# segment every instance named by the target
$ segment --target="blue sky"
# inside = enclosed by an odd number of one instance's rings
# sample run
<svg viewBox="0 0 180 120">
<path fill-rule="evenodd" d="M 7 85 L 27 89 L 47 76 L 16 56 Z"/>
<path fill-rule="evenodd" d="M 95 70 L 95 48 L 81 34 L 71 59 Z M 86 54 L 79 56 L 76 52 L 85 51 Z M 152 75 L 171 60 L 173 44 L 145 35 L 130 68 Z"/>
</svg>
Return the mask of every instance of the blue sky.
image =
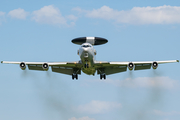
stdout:
<svg viewBox="0 0 180 120">
<path fill-rule="evenodd" d="M 135 1 L 131 0 L 97 1 L 93 0 L 89 1 L 71 0 L 61 1 L 57 0 L 35 1 L 18 0 L 14 1 L 10 0 L 0 2 L 0 60 L 13 61 L 42 61 L 46 62 L 51 61 L 76 61 L 80 59 L 77 53 L 79 46 L 71 43 L 72 39 L 77 37 L 92 36 L 104 37 L 110 41 L 106 45 L 96 46 L 97 54 L 96 59 L 106 61 L 126 61 L 167 60 L 180 59 L 179 35 L 180 29 L 180 2 L 176 0 L 160 0 L 156 1 L 140 0 Z M 23 71 L 16 65 L 1 64 L 0 67 L 0 120 L 11 120 L 13 119 L 22 120 L 108 120 L 112 119 L 117 120 L 179 120 L 180 116 L 180 106 L 179 102 L 180 98 L 180 78 L 179 73 L 180 63 L 160 64 L 157 70 L 129 71 L 108 76 L 106 80 L 100 81 L 98 76 L 88 76 L 83 73 L 79 77 L 79 81 L 71 80 L 71 76 L 51 72 L 31 71 L 27 70 Z"/>
</svg>

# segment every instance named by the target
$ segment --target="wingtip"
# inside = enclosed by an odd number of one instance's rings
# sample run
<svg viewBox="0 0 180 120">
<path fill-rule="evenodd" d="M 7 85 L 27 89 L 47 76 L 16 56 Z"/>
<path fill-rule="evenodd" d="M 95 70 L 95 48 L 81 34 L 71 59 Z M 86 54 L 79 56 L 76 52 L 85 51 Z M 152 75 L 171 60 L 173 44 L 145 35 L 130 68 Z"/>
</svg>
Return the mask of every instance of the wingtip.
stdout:
<svg viewBox="0 0 180 120">
<path fill-rule="evenodd" d="M 3 61 L 0 62 L 3 63 Z"/>
<path fill-rule="evenodd" d="M 179 62 L 179 60 L 176 61 Z"/>
</svg>

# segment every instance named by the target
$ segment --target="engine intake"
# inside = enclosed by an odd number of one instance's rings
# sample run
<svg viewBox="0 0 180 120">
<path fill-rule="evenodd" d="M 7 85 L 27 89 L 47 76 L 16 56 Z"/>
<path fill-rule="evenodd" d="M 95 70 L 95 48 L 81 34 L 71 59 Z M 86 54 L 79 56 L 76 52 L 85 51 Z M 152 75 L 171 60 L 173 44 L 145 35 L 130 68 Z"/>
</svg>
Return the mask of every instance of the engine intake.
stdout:
<svg viewBox="0 0 180 120">
<path fill-rule="evenodd" d="M 158 67 L 158 63 L 157 62 L 153 62 L 152 65 L 153 69 L 156 69 Z"/>
<path fill-rule="evenodd" d="M 26 64 L 23 62 L 20 63 L 20 68 L 23 70 L 27 69 L 26 68 Z"/>
<path fill-rule="evenodd" d="M 134 65 L 131 61 L 128 65 L 129 70 L 133 70 L 134 66 Z"/>
<path fill-rule="evenodd" d="M 46 71 L 48 71 L 49 67 L 50 66 L 46 63 L 45 62 L 42 66 L 42 68 Z"/>
</svg>

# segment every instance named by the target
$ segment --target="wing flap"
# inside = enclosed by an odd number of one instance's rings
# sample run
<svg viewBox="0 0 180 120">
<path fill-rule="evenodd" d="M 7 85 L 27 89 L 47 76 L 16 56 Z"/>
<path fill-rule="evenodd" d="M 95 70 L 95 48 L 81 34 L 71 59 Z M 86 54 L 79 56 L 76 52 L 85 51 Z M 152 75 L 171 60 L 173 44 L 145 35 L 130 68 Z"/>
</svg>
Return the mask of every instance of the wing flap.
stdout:
<svg viewBox="0 0 180 120">
<path fill-rule="evenodd" d="M 72 75 L 73 73 L 73 68 L 67 67 L 53 66 L 51 68 L 53 72 L 62 73 L 63 74 Z"/>
<path fill-rule="evenodd" d="M 28 64 L 28 69 L 31 70 L 35 70 L 44 71 L 44 68 L 43 70 L 42 65 L 32 64 Z"/>
<path fill-rule="evenodd" d="M 135 64 L 135 66 L 134 70 L 138 70 L 151 69 L 151 64 L 146 64 L 148 63 L 144 64 Z"/>
<path fill-rule="evenodd" d="M 105 70 L 106 75 L 115 74 L 115 73 L 124 72 L 127 70 L 127 66 L 117 66 L 115 67 L 106 67 Z"/>
<path fill-rule="evenodd" d="M 74 73 L 79 74 L 81 74 L 81 69 L 75 67 L 71 67 L 65 66 L 67 67 L 57 66 L 51 66 L 52 71 L 55 72 L 64 74 L 71 75 Z"/>
<path fill-rule="evenodd" d="M 113 74 L 121 72 L 125 72 L 127 70 L 127 66 L 108 66 L 110 67 L 105 67 L 97 69 L 97 74 L 101 74 L 105 73 L 107 75 Z"/>
</svg>

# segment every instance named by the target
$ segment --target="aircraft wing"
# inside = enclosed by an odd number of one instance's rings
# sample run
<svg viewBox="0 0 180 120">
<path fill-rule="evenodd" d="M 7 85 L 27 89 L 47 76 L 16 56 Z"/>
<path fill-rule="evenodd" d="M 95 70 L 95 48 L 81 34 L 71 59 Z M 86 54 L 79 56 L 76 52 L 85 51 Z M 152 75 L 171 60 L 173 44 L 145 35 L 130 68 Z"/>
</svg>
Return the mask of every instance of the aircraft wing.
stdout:
<svg viewBox="0 0 180 120">
<path fill-rule="evenodd" d="M 107 75 L 113 74 L 121 72 L 125 72 L 127 69 L 128 67 L 130 71 L 131 70 L 138 70 L 151 69 L 151 66 L 154 70 L 155 69 L 158 67 L 158 64 L 169 63 L 179 62 L 179 60 L 168 60 L 164 61 L 149 61 L 133 62 L 107 62 L 97 61 L 95 62 L 95 66 L 97 70 L 98 75 L 99 74 L 101 74 L 105 73 Z"/>
<path fill-rule="evenodd" d="M 27 65 L 29 70 L 33 70 L 46 71 L 49 69 L 50 66 L 52 70 L 54 72 L 62 73 L 63 74 L 72 75 L 73 73 L 80 74 L 81 74 L 81 68 L 82 64 L 81 66 L 82 63 L 80 61 L 74 62 L 21 62 L 5 61 L 1 61 L 1 63 L 12 64 L 19 64 L 21 69 L 25 70 L 26 69 L 26 65 Z"/>
</svg>

